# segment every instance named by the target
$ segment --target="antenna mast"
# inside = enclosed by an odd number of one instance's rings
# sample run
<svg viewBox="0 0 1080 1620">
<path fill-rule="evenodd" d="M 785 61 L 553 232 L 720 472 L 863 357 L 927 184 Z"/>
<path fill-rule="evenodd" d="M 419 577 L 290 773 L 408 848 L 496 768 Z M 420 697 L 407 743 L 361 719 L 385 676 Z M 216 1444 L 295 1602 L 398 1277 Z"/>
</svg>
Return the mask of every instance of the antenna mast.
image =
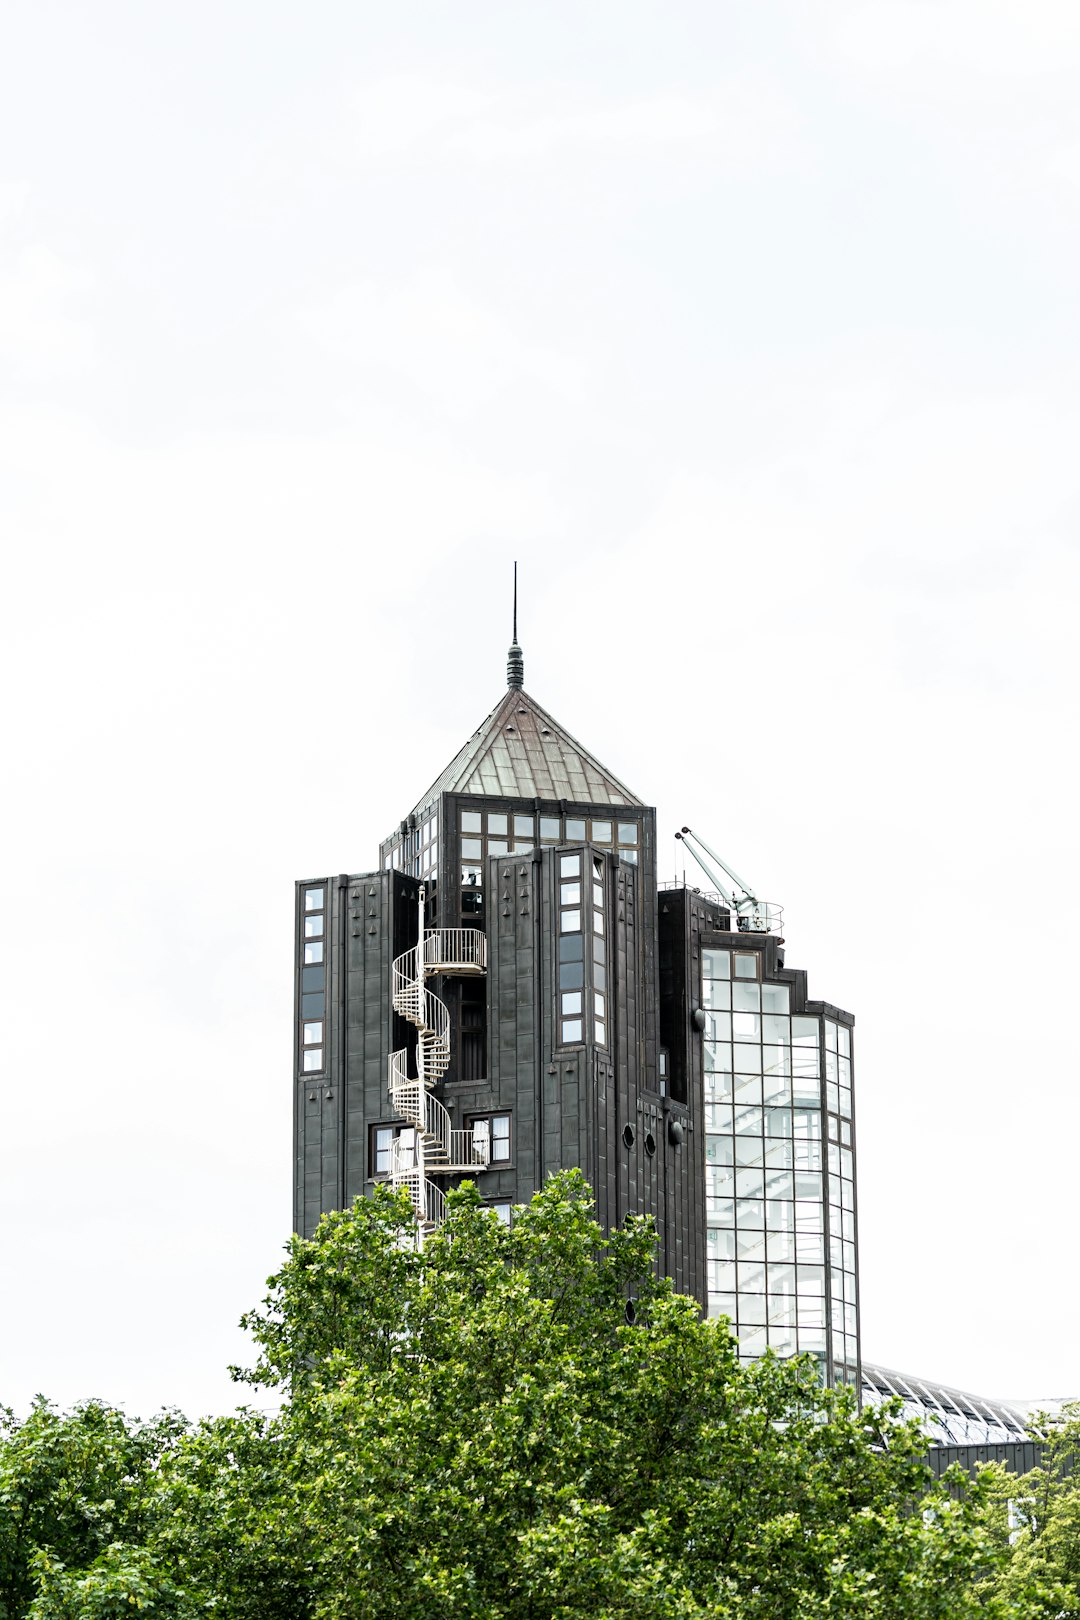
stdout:
<svg viewBox="0 0 1080 1620">
<path fill-rule="evenodd" d="M 510 690 L 523 689 L 524 665 L 522 649 L 518 643 L 517 628 L 517 561 L 514 565 L 513 602 L 513 640 L 508 652 L 507 665 L 507 685 Z"/>
</svg>

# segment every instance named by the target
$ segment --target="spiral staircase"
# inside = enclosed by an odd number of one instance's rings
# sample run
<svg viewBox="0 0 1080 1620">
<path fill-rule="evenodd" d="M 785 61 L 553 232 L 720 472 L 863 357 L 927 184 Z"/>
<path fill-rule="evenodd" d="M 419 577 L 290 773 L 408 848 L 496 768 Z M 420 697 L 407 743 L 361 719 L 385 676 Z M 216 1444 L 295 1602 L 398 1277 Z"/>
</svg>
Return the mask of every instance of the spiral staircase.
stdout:
<svg viewBox="0 0 1080 1620">
<path fill-rule="evenodd" d="M 428 929 L 425 924 L 425 888 L 420 887 L 418 944 L 395 959 L 392 968 L 392 1000 L 394 1011 L 417 1027 L 416 1077 L 409 1077 L 406 1049 L 389 1054 L 388 1092 L 395 1112 L 408 1122 L 391 1143 L 389 1178 L 393 1186 L 406 1188 L 412 1202 L 420 1244 L 440 1225 L 446 1214 L 443 1190 L 428 1178 L 428 1171 L 441 1176 L 487 1168 L 489 1145 L 466 1130 L 452 1128 L 449 1112 L 430 1090 L 444 1078 L 450 1062 L 450 1019 L 446 1004 L 426 988 L 426 979 L 433 975 L 477 976 L 486 973 L 486 937 L 480 930 L 463 928 Z"/>
</svg>

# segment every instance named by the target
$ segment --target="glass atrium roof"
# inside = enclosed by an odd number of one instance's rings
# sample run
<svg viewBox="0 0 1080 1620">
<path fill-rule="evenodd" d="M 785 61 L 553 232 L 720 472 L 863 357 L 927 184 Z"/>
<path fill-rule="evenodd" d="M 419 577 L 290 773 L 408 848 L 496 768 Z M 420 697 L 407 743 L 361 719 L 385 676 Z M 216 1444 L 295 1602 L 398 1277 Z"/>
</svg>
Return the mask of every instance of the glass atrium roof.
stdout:
<svg viewBox="0 0 1080 1620">
<path fill-rule="evenodd" d="M 983 1445 L 1021 1442 L 1030 1438 L 1020 1411 L 1006 1402 L 988 1399 L 881 1367 L 863 1363 L 862 1397 L 864 1404 L 875 1404 L 897 1395 L 903 1400 L 903 1417 L 920 1420 L 932 1445 Z"/>
</svg>

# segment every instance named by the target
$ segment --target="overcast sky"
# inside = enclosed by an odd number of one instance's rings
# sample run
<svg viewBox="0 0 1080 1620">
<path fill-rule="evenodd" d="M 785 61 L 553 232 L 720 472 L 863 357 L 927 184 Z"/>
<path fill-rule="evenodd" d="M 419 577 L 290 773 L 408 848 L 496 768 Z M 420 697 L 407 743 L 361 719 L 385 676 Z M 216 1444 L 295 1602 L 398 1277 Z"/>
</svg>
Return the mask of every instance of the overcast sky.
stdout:
<svg viewBox="0 0 1080 1620">
<path fill-rule="evenodd" d="M 1080 1394 L 1074 925 L 1078 904 L 1076 753 L 1080 369 L 1080 8 L 1063 0 L 722 0 L 424 4 L 8 0 L 0 52 L 0 489 L 5 733 L 0 1401 L 104 1395 L 142 1414 L 167 1401 L 194 1415 L 235 1402 L 224 1367 L 247 1352 L 236 1322 L 277 1262 L 290 1225 L 292 881 L 374 865 L 379 844 L 503 692 L 511 559 L 521 559 L 526 688 L 660 813 L 663 876 L 674 874 L 673 829 L 686 820 L 785 912 L 789 963 L 809 970 L 811 991 L 855 1012 L 864 1356 L 1001 1396 Z"/>
</svg>

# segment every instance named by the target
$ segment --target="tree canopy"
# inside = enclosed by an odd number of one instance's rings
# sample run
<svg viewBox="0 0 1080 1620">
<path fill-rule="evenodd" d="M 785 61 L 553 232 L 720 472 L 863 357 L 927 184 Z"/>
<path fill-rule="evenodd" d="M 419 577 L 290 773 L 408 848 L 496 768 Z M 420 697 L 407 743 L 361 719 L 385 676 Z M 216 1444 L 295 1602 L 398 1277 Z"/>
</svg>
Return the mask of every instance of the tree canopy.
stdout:
<svg viewBox="0 0 1080 1620">
<path fill-rule="evenodd" d="M 261 1306 L 244 1318 L 257 1350 L 252 1367 L 234 1372 L 259 1404 L 190 1426 L 170 1413 L 143 1426 L 96 1402 L 63 1416 L 44 1403 L 0 1433 L 0 1620 L 62 1620 L 132 1614 L 260 1620 L 758 1620 L 874 1620 L 1080 1612 L 1027 1608 L 1036 1574 L 1047 1592 L 1067 1591 L 1044 1571 L 1020 1572 L 999 1476 L 962 1493 L 931 1481 L 921 1431 L 881 1408 L 859 1411 L 851 1391 L 823 1390 L 812 1362 L 769 1357 L 744 1365 L 725 1323 L 710 1322 L 655 1275 L 653 1230 L 639 1219 L 604 1237 L 582 1178 L 562 1173 L 504 1226 L 469 1185 L 450 1195 L 447 1223 L 419 1254 L 401 1239 L 408 1203 L 386 1188 L 325 1219 L 311 1241 L 294 1238 Z M 1062 1507 L 1056 1533 L 1075 1561 L 1077 1521 Z"/>
</svg>

